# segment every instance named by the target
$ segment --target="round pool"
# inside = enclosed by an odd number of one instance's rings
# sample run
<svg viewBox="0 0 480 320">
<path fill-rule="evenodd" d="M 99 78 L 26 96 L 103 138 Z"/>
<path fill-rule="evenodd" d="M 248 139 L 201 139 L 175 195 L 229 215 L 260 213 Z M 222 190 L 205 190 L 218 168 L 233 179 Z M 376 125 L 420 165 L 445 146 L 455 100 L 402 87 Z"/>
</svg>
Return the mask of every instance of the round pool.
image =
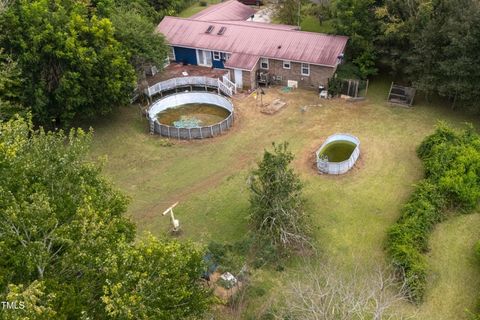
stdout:
<svg viewBox="0 0 480 320">
<path fill-rule="evenodd" d="M 221 134 L 229 129 L 233 125 L 234 111 L 233 106 L 230 100 L 218 94 L 206 92 L 185 92 L 168 96 L 153 103 L 148 111 L 148 116 L 150 123 L 150 129 L 151 133 L 156 133 L 169 138 L 186 139 L 196 139 L 209 138 Z"/>
<path fill-rule="evenodd" d="M 320 172 L 330 174 L 341 174 L 345 173 L 353 167 L 360 154 L 360 142 L 358 138 L 349 134 L 338 133 L 328 137 L 319 149 L 317 150 L 316 155 L 317 167 Z"/>
</svg>

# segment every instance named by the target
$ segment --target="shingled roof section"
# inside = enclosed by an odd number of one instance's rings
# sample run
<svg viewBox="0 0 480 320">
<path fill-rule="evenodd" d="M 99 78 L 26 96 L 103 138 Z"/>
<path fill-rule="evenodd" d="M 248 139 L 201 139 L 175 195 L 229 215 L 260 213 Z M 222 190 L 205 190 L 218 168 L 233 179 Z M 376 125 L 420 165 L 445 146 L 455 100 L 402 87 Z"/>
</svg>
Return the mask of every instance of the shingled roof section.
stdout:
<svg viewBox="0 0 480 320">
<path fill-rule="evenodd" d="M 334 67 L 337 65 L 339 56 L 344 50 L 349 37 L 284 29 L 266 26 L 260 27 L 256 24 L 249 25 L 248 23 L 222 22 L 201 21 L 174 17 L 165 17 L 155 30 L 164 34 L 169 44 L 175 46 L 194 48 L 255 56 Z M 221 27 L 226 27 L 222 35 L 217 34 Z M 205 33 L 209 26 L 214 26 L 210 33 Z"/>
<path fill-rule="evenodd" d="M 217 21 L 221 20 L 234 21 L 244 21 L 251 17 L 255 13 L 254 9 L 241 3 L 236 0 L 230 0 L 225 2 L 215 5 L 209 7 L 190 17 L 191 19 L 205 21 Z"/>
</svg>

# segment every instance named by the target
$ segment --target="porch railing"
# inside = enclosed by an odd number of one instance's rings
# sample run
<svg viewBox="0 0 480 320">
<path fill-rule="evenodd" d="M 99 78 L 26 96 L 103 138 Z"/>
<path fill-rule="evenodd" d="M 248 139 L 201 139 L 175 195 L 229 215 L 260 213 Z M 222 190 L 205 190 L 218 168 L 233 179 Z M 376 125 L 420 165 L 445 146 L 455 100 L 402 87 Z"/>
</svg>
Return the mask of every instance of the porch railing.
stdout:
<svg viewBox="0 0 480 320">
<path fill-rule="evenodd" d="M 235 85 L 232 82 L 225 78 L 221 80 L 216 78 L 212 78 L 199 76 L 191 76 L 189 77 L 179 77 L 159 82 L 145 89 L 145 94 L 151 97 L 157 94 L 161 94 L 166 91 L 174 90 L 180 87 L 205 87 L 206 90 L 208 87 L 216 89 L 224 94 L 230 97 L 236 92 Z M 231 85 L 233 84 L 233 88 Z"/>
</svg>

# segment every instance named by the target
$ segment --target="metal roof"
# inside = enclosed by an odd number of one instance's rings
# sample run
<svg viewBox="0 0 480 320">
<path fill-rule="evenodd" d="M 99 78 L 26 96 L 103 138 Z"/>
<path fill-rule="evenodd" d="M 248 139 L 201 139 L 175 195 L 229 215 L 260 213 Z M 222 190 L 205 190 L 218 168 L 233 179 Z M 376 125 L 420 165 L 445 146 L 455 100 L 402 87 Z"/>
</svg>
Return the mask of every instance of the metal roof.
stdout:
<svg viewBox="0 0 480 320">
<path fill-rule="evenodd" d="M 192 16 L 191 15 L 191 19 L 199 20 L 204 21 L 209 21 L 226 20 L 230 21 L 239 20 L 246 20 L 255 13 L 254 9 L 239 2 L 235 0 L 231 0 L 215 5 L 211 6 L 207 8 Z"/>
<path fill-rule="evenodd" d="M 248 70 L 246 71 L 250 71 L 253 69 L 260 58 L 260 56 L 256 55 L 245 54 L 239 53 L 233 53 L 230 57 L 225 63 L 225 67 L 230 68 Z"/>
<path fill-rule="evenodd" d="M 299 30 L 301 29 L 297 26 L 288 25 L 282 24 L 275 24 L 263 22 L 246 20 L 248 21 L 234 21 L 235 26 L 236 25 L 241 25 L 257 27 L 262 28 L 268 28 L 282 30 Z M 233 22 L 231 21 L 225 20 L 225 21 L 220 20 L 218 21 L 211 21 L 213 22 L 223 24 L 221 23 L 228 24 Z"/>
<path fill-rule="evenodd" d="M 348 37 L 283 29 L 255 24 L 228 22 L 222 22 L 202 21 L 172 17 L 165 17 L 157 27 L 156 31 L 164 34 L 170 45 L 224 52 L 245 54 L 255 56 L 334 67 L 338 64 L 338 56 L 344 51 Z M 210 34 L 205 33 L 209 26 L 214 26 L 214 30 Z M 225 33 L 221 35 L 217 34 L 221 27 L 226 27 Z M 243 69 L 248 69 L 245 65 Z"/>
</svg>

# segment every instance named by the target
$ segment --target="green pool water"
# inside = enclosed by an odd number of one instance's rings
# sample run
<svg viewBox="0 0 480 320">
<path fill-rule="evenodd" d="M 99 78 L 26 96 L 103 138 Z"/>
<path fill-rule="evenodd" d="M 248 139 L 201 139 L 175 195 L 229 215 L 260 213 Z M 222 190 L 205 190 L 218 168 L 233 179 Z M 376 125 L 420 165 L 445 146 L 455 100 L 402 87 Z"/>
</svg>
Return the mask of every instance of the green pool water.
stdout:
<svg viewBox="0 0 480 320">
<path fill-rule="evenodd" d="M 325 156 L 327 157 L 329 162 L 341 162 L 349 159 L 355 148 L 357 145 L 351 142 L 342 140 L 343 141 L 335 141 L 330 143 L 323 148 L 319 154 L 320 157 Z"/>
<path fill-rule="evenodd" d="M 195 103 L 193 104 L 188 104 L 180 105 L 176 107 L 167 109 L 159 113 L 157 116 L 158 121 L 163 124 L 173 126 L 187 128 L 201 127 L 216 124 L 227 118 L 231 113 L 227 110 L 218 106 L 210 104 L 199 104 Z"/>
</svg>

